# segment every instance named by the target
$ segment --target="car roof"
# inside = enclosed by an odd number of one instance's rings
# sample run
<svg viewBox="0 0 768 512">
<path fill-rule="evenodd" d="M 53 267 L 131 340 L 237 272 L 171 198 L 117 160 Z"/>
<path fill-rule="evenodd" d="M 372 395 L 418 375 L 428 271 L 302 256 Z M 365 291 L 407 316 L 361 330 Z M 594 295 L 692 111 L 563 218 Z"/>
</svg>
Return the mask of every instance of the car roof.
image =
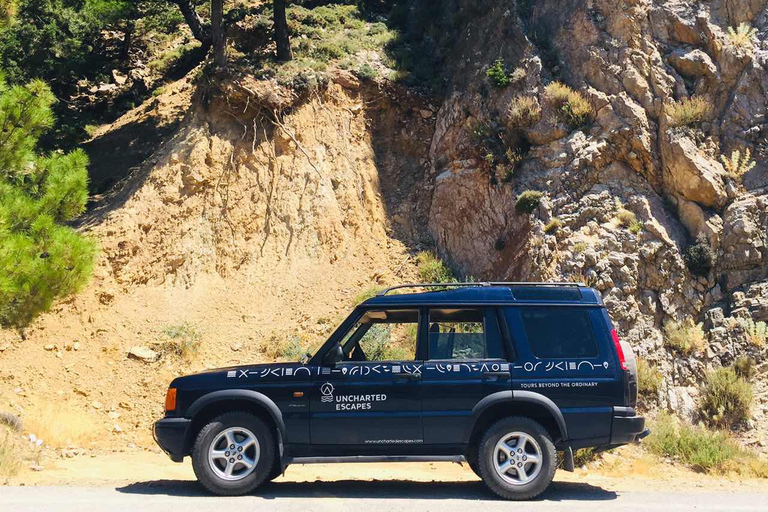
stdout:
<svg viewBox="0 0 768 512">
<path fill-rule="evenodd" d="M 599 292 L 580 283 L 482 283 L 421 284 L 402 285 L 386 289 L 361 304 L 363 306 L 412 306 L 491 305 L 521 304 L 603 305 Z M 420 289 L 425 291 L 404 293 L 390 293 L 394 291 L 400 292 L 407 289 Z"/>
</svg>

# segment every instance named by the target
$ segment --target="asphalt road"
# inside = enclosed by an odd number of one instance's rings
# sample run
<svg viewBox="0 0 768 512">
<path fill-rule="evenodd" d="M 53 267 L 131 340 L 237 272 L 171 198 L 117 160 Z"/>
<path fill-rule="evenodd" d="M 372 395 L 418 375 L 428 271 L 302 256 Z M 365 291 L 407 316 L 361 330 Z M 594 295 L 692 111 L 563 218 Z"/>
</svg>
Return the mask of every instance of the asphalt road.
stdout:
<svg viewBox="0 0 768 512">
<path fill-rule="evenodd" d="M 213 497 L 204 493 L 196 483 L 185 481 L 156 481 L 135 483 L 121 487 L 0 487 L 0 511 L 34 511 L 53 510 L 60 512 L 106 511 L 110 512 L 131 511 L 155 512 L 234 511 L 266 510 L 278 512 L 338 511 L 375 512 L 405 511 L 410 512 L 446 512 L 476 510 L 543 511 L 585 511 L 608 510 L 612 512 L 633 510 L 654 511 L 686 510 L 709 511 L 768 511 L 768 494 L 754 493 L 705 492 L 614 492 L 584 483 L 555 482 L 543 498 L 532 502 L 514 503 L 494 499 L 480 482 L 382 482 L 350 481 L 318 482 L 275 482 L 263 488 L 257 496 L 230 498 Z"/>
</svg>

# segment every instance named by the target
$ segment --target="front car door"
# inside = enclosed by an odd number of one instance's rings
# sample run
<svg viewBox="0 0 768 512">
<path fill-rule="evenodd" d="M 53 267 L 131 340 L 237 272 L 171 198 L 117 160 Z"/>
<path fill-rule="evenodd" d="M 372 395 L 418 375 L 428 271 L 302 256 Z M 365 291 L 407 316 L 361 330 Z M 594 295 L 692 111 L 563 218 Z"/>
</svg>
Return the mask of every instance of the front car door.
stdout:
<svg viewBox="0 0 768 512">
<path fill-rule="evenodd" d="M 310 394 L 310 436 L 313 445 L 344 445 L 366 447 L 401 445 L 418 445 L 423 443 L 421 413 L 421 373 L 423 363 L 416 358 L 420 313 L 419 309 L 364 309 L 358 312 L 359 317 L 340 338 L 339 344 L 342 348 L 343 360 L 334 364 L 323 364 L 317 369 Z M 369 451 L 359 448 L 357 454 Z"/>
<path fill-rule="evenodd" d="M 511 377 L 509 360 L 499 325 L 497 308 L 491 307 L 459 308 L 453 307 L 429 308 L 427 331 L 427 359 L 424 365 L 422 397 L 423 395 L 424 444 L 457 444 L 465 435 L 471 426 L 473 408 L 485 397 L 496 392 L 511 390 Z"/>
</svg>

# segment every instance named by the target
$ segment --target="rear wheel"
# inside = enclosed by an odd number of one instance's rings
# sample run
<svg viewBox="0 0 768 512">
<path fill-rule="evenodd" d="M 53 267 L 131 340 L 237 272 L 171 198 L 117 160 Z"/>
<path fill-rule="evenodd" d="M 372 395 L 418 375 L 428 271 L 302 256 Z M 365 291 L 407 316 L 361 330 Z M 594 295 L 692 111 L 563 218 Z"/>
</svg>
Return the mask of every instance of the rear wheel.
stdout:
<svg viewBox="0 0 768 512">
<path fill-rule="evenodd" d="M 205 488 L 217 495 L 230 496 L 246 494 L 258 488 L 272 473 L 275 456 L 275 447 L 274 438 L 269 427 L 259 418 L 251 414 L 243 412 L 228 412 L 214 419 L 203 428 L 198 435 L 192 451 L 193 468 L 197 478 Z"/>
<path fill-rule="evenodd" d="M 498 421 L 487 430 L 479 445 L 478 468 L 482 479 L 491 490 L 502 498 L 514 500 L 532 499 L 542 493 L 552 481 L 556 468 L 556 451 L 550 436 L 544 427 L 531 419 L 523 417 L 510 417 Z"/>
</svg>

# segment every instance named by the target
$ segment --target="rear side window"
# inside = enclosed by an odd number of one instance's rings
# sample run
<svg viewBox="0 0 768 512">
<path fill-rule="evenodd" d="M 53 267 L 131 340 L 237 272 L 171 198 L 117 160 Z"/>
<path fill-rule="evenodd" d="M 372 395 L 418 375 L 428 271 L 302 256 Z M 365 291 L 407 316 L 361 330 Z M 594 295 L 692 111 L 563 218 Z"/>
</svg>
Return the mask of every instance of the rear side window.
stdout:
<svg viewBox="0 0 768 512">
<path fill-rule="evenodd" d="M 588 358 L 597 357 L 599 353 L 588 310 L 583 308 L 543 307 L 520 308 L 523 325 L 533 354 L 539 359 Z"/>
<path fill-rule="evenodd" d="M 502 348 L 497 326 L 488 323 L 497 321 L 495 317 L 482 309 L 436 309 L 429 312 L 429 360 L 465 360 L 502 358 Z"/>
</svg>

